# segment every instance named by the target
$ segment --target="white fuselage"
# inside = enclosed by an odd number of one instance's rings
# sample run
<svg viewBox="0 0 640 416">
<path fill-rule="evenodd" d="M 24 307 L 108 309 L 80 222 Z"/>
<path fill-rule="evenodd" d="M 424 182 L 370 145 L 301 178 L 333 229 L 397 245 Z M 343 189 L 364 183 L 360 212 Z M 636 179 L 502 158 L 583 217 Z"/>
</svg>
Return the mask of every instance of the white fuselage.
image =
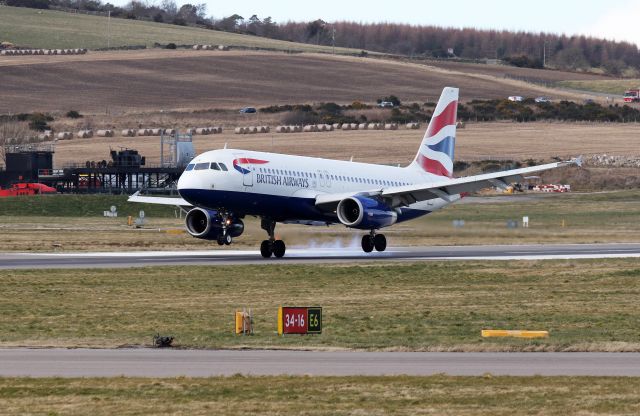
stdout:
<svg viewBox="0 0 640 416">
<path fill-rule="evenodd" d="M 315 198 L 322 194 L 345 194 L 345 197 L 361 193 L 374 192 L 393 187 L 432 182 L 442 178 L 411 167 L 404 168 L 381 165 L 261 152 L 227 149 L 204 152 L 194 158 L 179 179 L 178 189 L 182 197 L 195 206 L 213 210 L 226 210 L 242 215 L 254 215 L 273 218 L 279 221 L 314 221 L 337 222 L 336 214 L 323 212 L 315 208 Z M 426 214 L 447 205 L 446 201 L 438 199 L 418 203 L 398 209 L 398 222 Z"/>
</svg>

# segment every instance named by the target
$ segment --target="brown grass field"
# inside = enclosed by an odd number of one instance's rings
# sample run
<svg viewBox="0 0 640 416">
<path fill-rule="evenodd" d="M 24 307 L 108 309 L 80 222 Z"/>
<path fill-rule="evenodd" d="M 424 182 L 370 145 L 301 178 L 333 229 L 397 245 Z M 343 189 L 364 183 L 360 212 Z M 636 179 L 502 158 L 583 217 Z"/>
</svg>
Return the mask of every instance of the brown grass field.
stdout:
<svg viewBox="0 0 640 416">
<path fill-rule="evenodd" d="M 582 99 L 582 95 L 555 90 L 478 71 L 461 68 L 454 70 L 420 64 L 378 59 L 308 53 L 296 54 L 234 51 L 228 52 L 151 50 L 142 52 L 92 53 L 80 57 L 44 56 L 0 57 L 0 83 L 3 87 L 3 99 L 0 103 L 0 114 L 38 111 L 65 112 L 72 109 L 87 113 L 120 114 L 134 110 L 225 108 L 235 108 L 246 105 L 292 104 L 330 101 L 344 103 L 355 101 L 373 102 L 382 95 L 394 94 L 407 102 L 435 101 L 444 85 L 460 86 L 463 100 L 497 98 L 513 95 L 533 96 L 550 95 L 556 98 Z M 574 79 L 575 74 L 564 73 L 567 79 Z"/>
<path fill-rule="evenodd" d="M 456 160 L 510 159 L 521 160 L 527 159 L 546 160 L 556 156 L 564 158 L 580 155 L 600 154 L 619 155 L 638 155 L 640 147 L 640 124 L 547 123 L 543 122 L 527 123 L 500 122 L 496 123 L 468 123 L 464 129 L 457 130 Z M 221 135 L 193 136 L 196 153 L 224 147 L 225 143 L 231 148 L 273 152 L 348 160 L 352 155 L 357 162 L 396 164 L 407 165 L 414 157 L 424 132 L 425 125 L 422 130 L 372 131 L 339 131 L 318 133 L 235 135 L 229 129 Z M 109 159 L 109 149 L 121 147 L 135 148 L 147 157 L 147 164 L 159 164 L 159 137 L 139 137 L 129 138 L 116 137 L 108 138 L 77 139 L 57 142 L 55 161 L 57 167 L 89 160 Z M 200 121 L 205 125 L 214 125 L 223 120 L 213 117 L 207 121 Z"/>
</svg>

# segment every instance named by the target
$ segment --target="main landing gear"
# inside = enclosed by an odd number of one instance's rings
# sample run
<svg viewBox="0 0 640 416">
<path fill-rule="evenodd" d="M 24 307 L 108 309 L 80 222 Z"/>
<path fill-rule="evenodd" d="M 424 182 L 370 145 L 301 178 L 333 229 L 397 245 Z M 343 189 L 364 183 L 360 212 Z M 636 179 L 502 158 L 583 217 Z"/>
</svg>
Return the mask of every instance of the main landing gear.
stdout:
<svg viewBox="0 0 640 416">
<path fill-rule="evenodd" d="M 269 258 L 273 255 L 277 258 L 283 257 L 286 251 L 286 246 L 283 240 L 275 240 L 275 230 L 276 222 L 272 220 L 263 218 L 261 222 L 261 226 L 269 235 L 269 239 L 261 242 L 260 249 L 261 255 L 265 258 Z"/>
<path fill-rule="evenodd" d="M 385 251 L 387 245 L 386 238 L 383 234 L 376 234 L 375 230 L 371 230 L 370 234 L 362 237 L 361 245 L 364 252 L 368 253 L 372 252 L 375 247 L 376 252 L 377 251 L 381 252 Z"/>
</svg>

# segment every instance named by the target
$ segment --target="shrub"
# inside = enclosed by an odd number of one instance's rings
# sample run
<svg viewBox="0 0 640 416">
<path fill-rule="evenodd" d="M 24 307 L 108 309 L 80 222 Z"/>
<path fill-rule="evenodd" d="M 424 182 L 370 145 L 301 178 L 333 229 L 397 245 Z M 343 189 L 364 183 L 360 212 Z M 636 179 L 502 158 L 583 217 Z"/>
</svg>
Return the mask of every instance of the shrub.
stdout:
<svg viewBox="0 0 640 416">
<path fill-rule="evenodd" d="M 177 49 L 177 45 L 174 43 L 168 43 L 165 47 L 165 49 Z"/>
<path fill-rule="evenodd" d="M 392 102 L 395 107 L 397 107 L 401 105 L 401 101 L 394 95 L 390 95 L 383 98 L 379 98 L 377 99 L 377 103 L 380 103 L 384 101 L 387 102 Z"/>
<path fill-rule="evenodd" d="M 33 130 L 40 131 L 49 130 L 50 128 L 47 123 L 49 121 L 53 121 L 53 117 L 40 113 L 32 113 L 29 118 L 29 128 Z"/>
<path fill-rule="evenodd" d="M 316 114 L 312 112 L 294 111 L 284 116 L 283 120 L 283 124 L 294 125 L 317 124 L 321 122 L 321 118 Z"/>
<path fill-rule="evenodd" d="M 75 110 L 71 110 L 66 113 L 66 117 L 69 118 L 76 119 L 84 117 L 77 111 Z"/>
</svg>

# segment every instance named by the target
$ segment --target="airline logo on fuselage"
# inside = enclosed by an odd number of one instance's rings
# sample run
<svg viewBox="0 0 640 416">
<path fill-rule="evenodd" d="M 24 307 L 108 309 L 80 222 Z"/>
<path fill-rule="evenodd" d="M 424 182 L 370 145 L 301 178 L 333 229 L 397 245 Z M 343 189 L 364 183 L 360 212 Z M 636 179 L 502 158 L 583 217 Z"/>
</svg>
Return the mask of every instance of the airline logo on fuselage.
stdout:
<svg viewBox="0 0 640 416">
<path fill-rule="evenodd" d="M 303 188 L 309 188 L 309 182 L 308 178 L 282 175 L 276 174 L 256 173 L 256 180 L 257 184 L 266 184 L 280 186 L 285 186 Z M 232 161 L 234 169 L 244 175 L 248 174 L 252 172 L 251 167 L 253 165 L 263 165 L 269 163 L 269 161 L 250 158 L 239 158 Z"/>
</svg>

